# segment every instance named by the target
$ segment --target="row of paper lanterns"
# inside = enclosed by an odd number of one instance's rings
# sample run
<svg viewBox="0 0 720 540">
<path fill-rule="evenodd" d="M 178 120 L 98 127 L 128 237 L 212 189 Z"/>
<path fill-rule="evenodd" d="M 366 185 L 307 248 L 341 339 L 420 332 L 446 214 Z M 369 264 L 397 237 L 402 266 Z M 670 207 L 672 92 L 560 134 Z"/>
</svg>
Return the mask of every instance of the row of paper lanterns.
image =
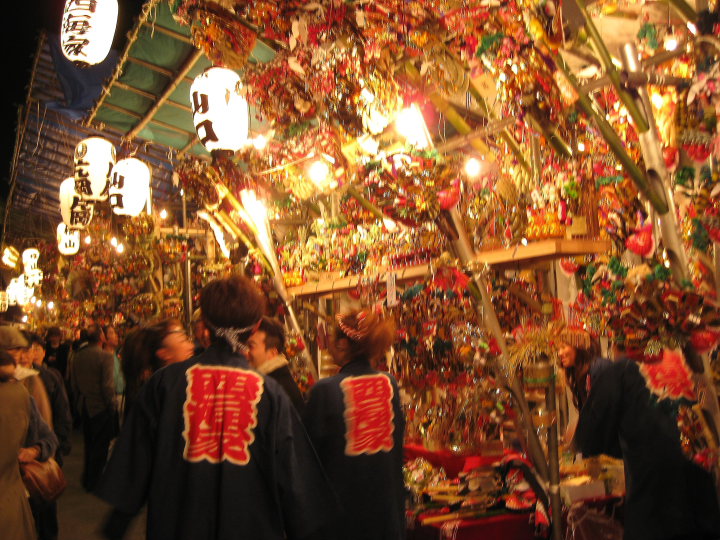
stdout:
<svg viewBox="0 0 720 540">
<path fill-rule="evenodd" d="M 131 157 L 116 161 L 116 153 L 113 144 L 102 137 L 90 137 L 79 142 L 75 149 L 74 158 L 74 176 L 67 178 L 60 184 L 59 193 L 60 209 L 63 221 L 57 228 L 58 247 L 62 255 L 71 255 L 78 252 L 80 244 L 80 236 L 79 231 L 87 227 L 92 220 L 95 203 L 108 201 L 116 215 L 138 216 L 147 204 L 149 193 L 151 174 L 149 166 L 139 159 Z"/>
<path fill-rule="evenodd" d="M 40 253 L 37 248 L 27 248 L 22 253 L 23 272 L 20 276 L 11 279 L 5 291 L 0 291 L 0 311 L 7 311 L 8 307 L 12 305 L 18 305 L 22 307 L 28 304 L 35 295 L 35 289 L 41 285 L 44 276 L 42 271 L 39 267 L 39 261 Z M 20 260 L 20 255 L 16 248 L 8 246 L 3 250 L 2 257 L 2 263 L 9 268 L 15 268 Z"/>
</svg>

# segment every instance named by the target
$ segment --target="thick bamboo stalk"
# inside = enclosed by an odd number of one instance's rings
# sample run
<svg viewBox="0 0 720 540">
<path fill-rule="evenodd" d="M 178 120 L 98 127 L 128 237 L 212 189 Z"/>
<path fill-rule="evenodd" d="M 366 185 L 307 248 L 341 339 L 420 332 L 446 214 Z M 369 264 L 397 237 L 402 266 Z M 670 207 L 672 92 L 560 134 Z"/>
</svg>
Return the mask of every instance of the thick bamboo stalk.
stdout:
<svg viewBox="0 0 720 540">
<path fill-rule="evenodd" d="M 523 153 L 514 137 L 508 128 L 504 128 L 499 134 L 502 139 L 506 143 L 518 162 L 518 163 L 526 172 L 529 176 L 531 173 L 530 167 Z M 471 82 L 469 86 L 469 93 L 473 96 L 480 106 L 485 116 L 489 120 L 493 120 L 495 116 L 489 108 L 476 86 Z"/>
<path fill-rule="evenodd" d="M 435 90 L 426 89 L 426 96 L 433 104 L 438 111 L 444 115 L 457 131 L 463 135 L 470 134 L 473 130 L 448 101 L 444 98 Z M 480 138 L 475 138 L 470 141 L 470 145 L 483 155 L 490 161 L 494 161 L 495 157 L 485 143 Z M 406 72 L 411 81 L 420 88 L 422 87 L 421 75 L 415 66 L 409 62 L 405 62 L 405 68 Z"/>
<path fill-rule="evenodd" d="M 621 140 L 613 128 L 600 113 L 596 111 L 587 95 L 580 92 L 578 83 L 575 77 L 560 55 L 553 54 L 553 59 L 564 73 L 570 83 L 578 94 L 577 106 L 585 112 L 594 121 L 611 150 L 636 185 L 638 189 L 647 199 L 660 215 L 669 211 L 668 206 L 664 198 L 656 193 L 641 170 L 627 153 Z"/>
<path fill-rule="evenodd" d="M 603 64 L 606 74 L 634 122 L 636 130 L 639 134 L 643 133 L 649 129 L 649 125 L 641 111 L 637 106 L 631 94 L 625 90 L 621 83 L 620 76 L 614 65 L 610 54 L 600 34 L 586 10 L 585 4 L 583 0 L 576 0 L 577 5 L 585 21 L 585 28 L 597 51 Z"/>
</svg>

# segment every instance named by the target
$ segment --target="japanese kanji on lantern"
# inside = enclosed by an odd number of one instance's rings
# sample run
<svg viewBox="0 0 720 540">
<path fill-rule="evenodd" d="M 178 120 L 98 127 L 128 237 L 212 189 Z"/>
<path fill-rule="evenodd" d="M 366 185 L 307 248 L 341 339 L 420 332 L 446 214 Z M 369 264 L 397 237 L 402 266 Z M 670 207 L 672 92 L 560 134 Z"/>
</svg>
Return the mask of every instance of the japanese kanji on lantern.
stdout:
<svg viewBox="0 0 720 540">
<path fill-rule="evenodd" d="M 8 301 L 10 305 L 18 305 L 22 307 L 29 303 L 34 293 L 34 289 L 28 288 L 25 284 L 24 276 L 22 275 L 17 278 L 12 278 L 6 290 L 8 297 Z"/>
<path fill-rule="evenodd" d="M 209 151 L 222 150 L 235 152 L 247 143 L 249 126 L 249 110 L 247 101 L 240 93 L 241 84 L 240 77 L 233 71 L 225 68 L 213 67 L 206 70 L 195 79 L 191 87 L 190 97 L 193 114 L 193 121 L 199 138 L 202 143 Z"/>
<path fill-rule="evenodd" d="M 64 223 L 60 223 L 57 228 L 57 232 L 56 234 L 59 253 L 66 256 L 78 254 L 80 245 L 80 232 L 77 230 L 72 230 Z"/>
<path fill-rule="evenodd" d="M 27 288 L 33 289 L 41 284 L 43 277 L 43 273 L 39 266 L 40 251 L 36 248 L 28 248 L 23 251 L 22 256 L 24 271 L 24 282 Z"/>
<path fill-rule="evenodd" d="M 107 56 L 112 44 L 117 23 L 118 11 L 118 5 L 117 0 L 66 0 L 61 26 L 61 46 L 64 56 L 69 60 L 79 65 L 93 65 L 102 62 Z"/>
<path fill-rule="evenodd" d="M 75 191 L 75 177 L 69 177 L 60 184 L 59 194 L 60 208 L 63 221 L 70 229 L 84 229 L 91 221 L 93 214 L 93 207 L 92 203 L 82 200 L 81 196 Z"/>
<path fill-rule="evenodd" d="M 75 190 L 85 201 L 104 201 L 108 198 L 111 172 L 115 164 L 116 158 L 115 149 L 111 142 L 100 137 L 90 137 L 79 142 L 75 148 L 74 161 Z"/>
<path fill-rule="evenodd" d="M 109 201 L 114 213 L 120 215 L 136 216 L 141 213 L 147 202 L 151 177 L 151 171 L 147 164 L 137 158 L 126 158 L 117 162 L 112 170 L 109 192 Z"/>
</svg>

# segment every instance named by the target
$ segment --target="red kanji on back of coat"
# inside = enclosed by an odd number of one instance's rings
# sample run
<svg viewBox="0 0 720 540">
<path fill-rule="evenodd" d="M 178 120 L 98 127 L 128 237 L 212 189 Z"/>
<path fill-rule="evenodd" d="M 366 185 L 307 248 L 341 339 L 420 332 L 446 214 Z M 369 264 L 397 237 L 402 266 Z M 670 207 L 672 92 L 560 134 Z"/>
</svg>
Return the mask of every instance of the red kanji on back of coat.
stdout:
<svg viewBox="0 0 720 540">
<path fill-rule="evenodd" d="M 346 445 L 345 453 L 349 455 L 372 454 L 382 451 L 390 451 L 393 447 L 394 414 L 392 404 L 393 388 L 389 378 L 383 375 L 366 375 L 368 376 L 347 377 L 341 383 L 345 405 Z"/>
<path fill-rule="evenodd" d="M 184 406 L 184 426 L 183 437 L 185 441 L 184 458 L 192 462 L 206 460 L 212 463 L 228 461 L 237 465 L 246 465 L 250 459 L 249 448 L 255 438 L 254 429 L 257 425 L 257 405 L 262 395 L 263 389 L 263 378 L 254 372 L 236 368 L 197 365 L 187 370 L 187 379 L 186 400 Z"/>
</svg>

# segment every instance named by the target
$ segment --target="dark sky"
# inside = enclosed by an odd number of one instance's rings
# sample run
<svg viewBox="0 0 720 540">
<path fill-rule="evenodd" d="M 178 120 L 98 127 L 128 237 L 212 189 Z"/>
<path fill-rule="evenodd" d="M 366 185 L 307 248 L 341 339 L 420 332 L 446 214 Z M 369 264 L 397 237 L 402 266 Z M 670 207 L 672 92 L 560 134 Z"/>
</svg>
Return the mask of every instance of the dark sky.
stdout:
<svg viewBox="0 0 720 540">
<path fill-rule="evenodd" d="M 25 101 L 28 83 L 30 79 L 33 59 L 39 34 L 43 29 L 50 33 L 58 33 L 65 0 L 21 0 L 8 4 L 3 35 L 4 45 L 2 55 L 2 85 L 3 89 L 0 155 L 0 198 L 4 199 L 7 194 L 11 172 L 11 162 L 14 150 L 18 111 Z M 144 0 L 119 0 L 119 18 L 113 48 L 120 50 L 124 49 L 127 34 L 144 3 Z"/>
</svg>

